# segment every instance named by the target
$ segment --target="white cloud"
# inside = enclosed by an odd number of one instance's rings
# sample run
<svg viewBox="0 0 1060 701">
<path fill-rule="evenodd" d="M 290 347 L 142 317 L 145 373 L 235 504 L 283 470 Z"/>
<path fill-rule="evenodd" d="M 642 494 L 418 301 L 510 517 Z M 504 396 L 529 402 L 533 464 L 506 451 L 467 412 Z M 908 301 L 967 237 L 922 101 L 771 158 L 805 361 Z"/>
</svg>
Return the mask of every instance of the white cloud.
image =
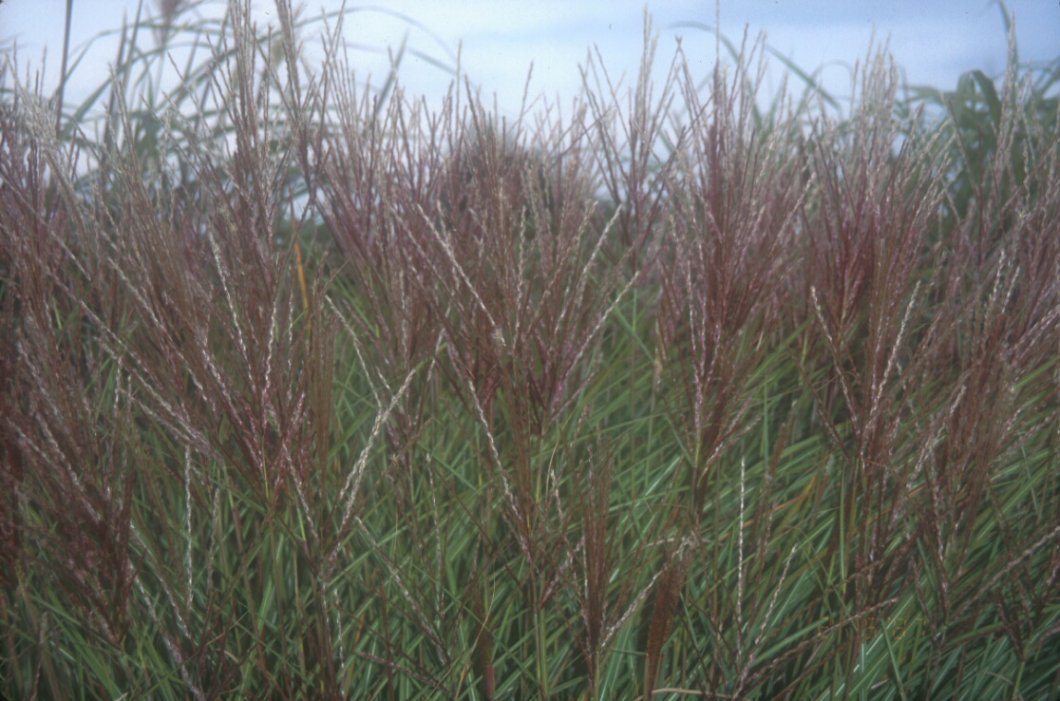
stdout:
<svg viewBox="0 0 1060 701">
<path fill-rule="evenodd" d="M 363 8 L 345 19 L 345 38 L 352 44 L 378 48 L 397 45 L 407 34 L 410 47 L 446 62 L 462 43 L 464 68 L 489 100 L 495 91 L 504 109 L 517 111 L 529 65 L 535 63 L 532 92 L 567 99 L 580 89 L 578 65 L 584 62 L 588 48 L 597 45 L 612 76 L 627 74 L 627 84 L 635 77 L 642 47 L 643 0 L 394 0 L 371 3 L 350 1 L 348 7 Z M 823 73 L 830 89 L 849 93 L 849 79 L 836 62 L 852 63 L 864 56 L 874 25 L 879 42 L 890 36 L 890 46 L 911 82 L 950 87 L 962 71 L 977 67 L 995 73 L 1004 68 L 1005 40 L 998 9 L 984 0 L 941 2 L 906 0 L 722 0 L 721 11 L 722 32 L 737 42 L 749 22 L 752 40 L 759 31 L 768 31 L 770 45 L 807 70 L 830 63 Z M 714 0 L 652 0 L 647 3 L 660 36 L 657 75 L 670 63 L 678 33 L 698 75 L 708 73 L 714 57 L 714 35 L 697 29 L 674 30 L 671 24 L 682 20 L 714 25 Z M 49 84 L 54 86 L 62 32 L 62 3 L 57 0 L 9 0 L 0 7 L 0 39 L 20 36 L 22 61 L 37 60 L 44 45 L 49 47 Z M 1042 0 L 1009 0 L 1020 29 L 1021 58 L 1042 61 L 1056 58 L 1055 37 L 1060 35 L 1060 5 Z M 137 0 L 75 0 L 74 46 L 103 30 L 120 27 L 122 13 L 133 14 Z M 410 93 L 443 94 L 450 78 L 427 62 L 408 55 L 401 76 Z M 115 39 L 100 44 L 79 71 L 70 95 L 89 90 L 107 78 L 106 66 L 116 51 Z M 359 77 L 382 75 L 389 70 L 385 54 L 353 49 Z M 341 4 L 338 0 L 305 0 L 306 16 L 318 15 L 323 7 L 334 10 Z M 260 22 L 276 21 L 272 1 L 255 0 Z M 205 11 L 217 15 L 223 10 L 224 2 L 211 2 Z"/>
</svg>

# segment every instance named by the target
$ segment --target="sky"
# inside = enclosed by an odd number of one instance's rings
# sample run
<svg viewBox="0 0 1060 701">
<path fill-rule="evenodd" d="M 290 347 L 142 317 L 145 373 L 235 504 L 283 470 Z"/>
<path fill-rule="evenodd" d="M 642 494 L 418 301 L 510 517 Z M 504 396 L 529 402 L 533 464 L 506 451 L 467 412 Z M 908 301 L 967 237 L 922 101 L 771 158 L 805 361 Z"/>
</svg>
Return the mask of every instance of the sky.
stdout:
<svg viewBox="0 0 1060 701">
<path fill-rule="evenodd" d="M 518 113 L 531 64 L 530 94 L 565 104 L 582 88 L 579 67 L 593 50 L 614 79 L 625 76 L 625 85 L 635 78 L 642 52 L 645 7 L 651 15 L 658 44 L 655 75 L 662 76 L 679 41 L 696 78 L 708 76 L 715 57 L 715 0 L 468 0 L 378 0 L 370 4 L 349 0 L 343 35 L 353 45 L 360 79 L 387 73 L 386 46 L 397 46 L 407 35 L 408 47 L 432 59 L 408 54 L 399 73 L 407 94 L 440 100 L 451 78 L 430 60 L 453 65 L 459 46 L 462 68 L 488 104 L 495 98 L 503 114 Z M 1006 38 L 1000 11 L 993 0 L 721 0 L 720 25 L 723 34 L 738 44 L 746 27 L 752 40 L 764 32 L 766 45 L 808 72 L 820 68 L 820 82 L 839 98 L 851 94 L 851 66 L 864 56 L 871 39 L 889 46 L 908 84 L 952 88 L 962 72 L 976 68 L 997 77 L 1005 68 Z M 17 44 L 20 76 L 40 67 L 42 53 L 46 51 L 45 86 L 56 85 L 66 0 L 0 0 L 0 61 Z M 1015 15 L 1021 62 L 1049 63 L 1060 56 L 1060 2 L 1056 0 L 1009 0 L 1008 6 Z M 71 47 L 78 47 L 103 31 L 119 28 L 123 15 L 134 16 L 138 0 L 74 0 Z M 117 39 L 113 36 L 95 40 L 66 94 L 74 102 L 107 78 L 107 63 L 116 53 Z M 341 0 L 298 0 L 307 16 L 339 8 Z M 263 25 L 276 22 L 273 2 L 255 0 L 255 18 Z M 783 72 L 781 62 L 772 59 L 765 90 L 775 89 Z M 220 16 L 225 2 L 207 0 L 196 11 L 206 16 Z M 144 0 L 148 11 L 154 11 L 155 0 Z"/>
</svg>

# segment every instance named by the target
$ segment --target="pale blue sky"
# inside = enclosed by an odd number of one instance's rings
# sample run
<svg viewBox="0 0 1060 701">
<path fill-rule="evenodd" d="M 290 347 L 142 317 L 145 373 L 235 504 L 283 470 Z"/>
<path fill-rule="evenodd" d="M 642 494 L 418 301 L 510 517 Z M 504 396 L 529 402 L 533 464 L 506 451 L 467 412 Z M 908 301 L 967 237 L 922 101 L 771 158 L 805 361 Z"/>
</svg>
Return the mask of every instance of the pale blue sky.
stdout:
<svg viewBox="0 0 1060 701">
<path fill-rule="evenodd" d="M 715 24 L 715 0 L 433 0 L 394 0 L 369 4 L 350 1 L 347 6 L 365 8 L 346 19 L 346 40 L 378 47 L 398 43 L 407 30 L 410 46 L 445 61 L 461 44 L 463 67 L 488 100 L 495 93 L 503 112 L 517 110 L 530 63 L 535 63 L 531 91 L 567 101 L 580 87 L 579 67 L 590 47 L 597 46 L 611 74 L 635 76 L 642 44 L 643 9 L 648 5 L 659 40 L 659 71 L 670 62 L 679 35 L 697 76 L 706 76 L 714 56 L 714 36 L 696 28 L 674 28 L 679 23 Z M 995 76 L 1005 69 L 1005 37 L 999 10 L 993 1 L 981 0 L 721 0 L 721 27 L 724 34 L 738 42 L 747 24 L 752 38 L 765 31 L 769 45 L 808 71 L 823 66 L 822 81 L 836 95 L 849 94 L 849 66 L 864 55 L 874 29 L 877 41 L 887 40 L 909 83 L 951 88 L 962 71 L 977 68 Z M 47 47 L 49 86 L 58 70 L 65 0 L 6 0 L 0 7 L 0 51 L 9 52 L 12 40 L 18 39 L 21 71 L 29 64 L 38 65 L 42 50 Z M 1008 5 L 1016 17 L 1021 60 L 1047 63 L 1057 58 L 1060 34 L 1060 3 L 1056 0 L 1010 0 Z M 135 14 L 136 0 L 75 0 L 73 46 L 78 46 L 97 33 L 120 26 L 123 13 Z M 436 99 L 444 92 L 449 76 L 413 56 L 405 61 L 401 75 L 407 91 Z M 114 39 L 99 42 L 67 94 L 74 101 L 104 79 L 116 45 Z M 385 56 L 363 51 L 357 55 L 364 75 L 385 73 Z M 255 0 L 256 17 L 264 24 L 275 18 L 271 0 Z M 309 0 L 303 3 L 308 14 L 339 7 L 340 0 Z M 224 2 L 206 2 L 201 11 L 215 16 L 222 11 Z M 415 27 L 377 8 L 407 15 L 424 28 Z M 146 0 L 147 9 L 154 11 L 154 0 Z"/>
</svg>

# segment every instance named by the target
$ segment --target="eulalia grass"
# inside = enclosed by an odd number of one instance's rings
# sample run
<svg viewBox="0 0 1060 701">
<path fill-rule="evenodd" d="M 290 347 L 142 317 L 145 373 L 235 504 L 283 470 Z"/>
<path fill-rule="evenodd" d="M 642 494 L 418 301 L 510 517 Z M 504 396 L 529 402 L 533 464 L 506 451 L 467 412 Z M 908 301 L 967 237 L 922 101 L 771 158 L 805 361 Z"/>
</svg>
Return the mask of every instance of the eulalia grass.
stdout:
<svg viewBox="0 0 1060 701">
<path fill-rule="evenodd" d="M 380 86 L 358 84 L 335 17 L 317 70 L 302 62 L 305 24 L 281 1 L 279 32 L 260 32 L 237 1 L 221 24 L 176 22 L 180 3 L 126 28 L 113 76 L 94 104 L 62 105 L 23 85 L 13 55 L 0 64 L 0 694 L 7 698 L 760 698 L 1054 698 L 1060 690 L 1060 487 L 1057 466 L 1060 414 L 1060 162 L 1056 75 L 1011 64 L 999 80 L 971 72 L 950 92 L 904 92 L 888 55 L 872 51 L 855 72 L 852 107 L 839 113 L 815 84 L 763 107 L 756 80 L 762 46 L 746 45 L 703 77 L 678 55 L 665 82 L 652 85 L 650 30 L 642 70 L 629 95 L 611 86 L 599 64 L 584 66 L 585 92 L 571 110 L 492 114 L 457 83 L 439 110 L 407 97 L 393 76 Z M 181 40 L 199 46 L 172 92 L 146 80 Z"/>
</svg>

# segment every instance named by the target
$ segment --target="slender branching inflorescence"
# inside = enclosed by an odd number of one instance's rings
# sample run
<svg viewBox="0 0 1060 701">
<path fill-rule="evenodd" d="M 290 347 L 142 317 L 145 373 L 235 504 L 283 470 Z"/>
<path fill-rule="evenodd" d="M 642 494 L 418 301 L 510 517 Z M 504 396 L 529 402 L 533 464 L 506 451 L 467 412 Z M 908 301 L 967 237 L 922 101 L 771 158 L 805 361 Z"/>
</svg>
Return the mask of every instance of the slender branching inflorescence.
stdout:
<svg viewBox="0 0 1060 701">
<path fill-rule="evenodd" d="M 1019 68 L 1014 45 L 1003 84 L 972 71 L 948 94 L 902 93 L 887 54 L 870 50 L 847 112 L 802 71 L 806 93 L 763 106 L 764 45 L 718 41 L 717 66 L 703 77 L 678 49 L 662 84 L 652 85 L 656 40 L 647 24 L 643 65 L 627 94 L 596 54 L 583 72 L 583 93 L 568 111 L 528 101 L 515 117 L 485 110 L 465 75 L 436 110 L 405 95 L 397 79 L 404 45 L 383 85 L 357 83 L 341 29 L 346 14 L 325 17 L 322 66 L 308 61 L 307 21 L 281 1 L 274 30 L 254 26 L 247 3 L 231 2 L 224 20 L 190 22 L 187 3 L 159 2 L 159 17 L 126 26 L 110 81 L 83 106 L 64 105 L 23 84 L 12 56 L 0 65 L 0 695 L 12 698 L 593 698 L 676 695 L 710 698 L 1044 698 L 1055 696 L 1060 492 L 1055 466 L 1060 439 L 1060 144 L 1055 75 Z M 187 39 L 192 59 L 158 65 Z M 162 91 L 157 77 L 173 69 L 178 85 Z"/>
</svg>

